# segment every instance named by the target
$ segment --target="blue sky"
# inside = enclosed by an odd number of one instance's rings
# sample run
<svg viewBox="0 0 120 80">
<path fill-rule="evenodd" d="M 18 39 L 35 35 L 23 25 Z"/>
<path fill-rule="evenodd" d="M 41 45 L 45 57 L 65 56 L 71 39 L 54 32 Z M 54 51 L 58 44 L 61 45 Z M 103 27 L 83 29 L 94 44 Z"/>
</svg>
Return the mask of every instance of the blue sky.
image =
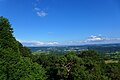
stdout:
<svg viewBox="0 0 120 80">
<path fill-rule="evenodd" d="M 52 45 L 59 45 L 63 44 L 68 45 L 85 44 L 92 43 L 90 44 L 101 43 L 116 43 L 120 42 L 120 0 L 0 0 L 0 16 L 3 16 L 9 19 L 14 29 L 14 36 L 25 45 L 30 46 Z"/>
</svg>

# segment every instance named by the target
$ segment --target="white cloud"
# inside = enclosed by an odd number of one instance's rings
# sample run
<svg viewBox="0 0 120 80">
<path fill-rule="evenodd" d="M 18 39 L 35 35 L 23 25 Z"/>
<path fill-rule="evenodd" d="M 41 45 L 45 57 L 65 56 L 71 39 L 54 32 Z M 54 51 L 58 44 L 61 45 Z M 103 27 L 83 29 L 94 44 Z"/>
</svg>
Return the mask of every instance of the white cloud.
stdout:
<svg viewBox="0 0 120 80">
<path fill-rule="evenodd" d="M 111 40 L 116 40 L 114 41 L 119 40 L 120 40 L 120 38 L 107 38 L 105 39 L 110 41 Z"/>
<path fill-rule="evenodd" d="M 36 41 L 19 41 L 25 46 L 52 46 L 59 45 L 59 42 L 48 42 Z"/>
<path fill-rule="evenodd" d="M 34 10 L 38 11 L 41 10 L 37 7 L 35 7 Z"/>
<path fill-rule="evenodd" d="M 84 41 L 87 42 L 93 42 L 102 41 L 106 39 L 104 38 L 100 35 L 96 36 L 92 35 L 90 37 L 89 36 L 87 40 Z"/>
<path fill-rule="evenodd" d="M 58 42 L 49 42 L 46 44 L 51 45 L 58 45 L 60 43 Z"/>
<path fill-rule="evenodd" d="M 38 11 L 36 12 L 38 16 L 43 17 L 47 16 L 48 14 L 44 11 Z"/>
<path fill-rule="evenodd" d="M 86 44 L 103 44 L 116 43 L 120 43 L 120 38 L 112 38 L 104 37 L 101 35 L 96 36 L 92 35 L 93 36 L 87 37 L 89 38 L 83 41 L 85 45 Z"/>
<path fill-rule="evenodd" d="M 85 40 L 81 41 L 82 40 L 79 40 L 75 41 L 77 40 L 71 41 L 65 41 L 61 42 L 53 41 L 48 42 L 38 41 L 27 41 L 17 40 L 19 41 L 25 46 L 58 46 L 71 45 L 79 45 L 92 44 L 103 44 L 116 43 L 120 43 L 120 38 L 107 38 L 100 35 L 96 36 L 92 35 Z"/>
<path fill-rule="evenodd" d="M 41 17 L 44 17 L 48 15 L 48 13 L 44 10 L 39 9 L 41 8 L 35 7 L 34 9 L 37 15 Z"/>
<path fill-rule="evenodd" d="M 34 2 L 33 5 L 34 8 L 33 8 L 36 14 L 40 17 L 44 17 L 48 15 L 47 11 L 48 12 L 47 10 L 49 9 L 46 7 L 43 8 L 39 6 L 41 4 L 41 0 L 36 0 L 35 4 Z"/>
</svg>

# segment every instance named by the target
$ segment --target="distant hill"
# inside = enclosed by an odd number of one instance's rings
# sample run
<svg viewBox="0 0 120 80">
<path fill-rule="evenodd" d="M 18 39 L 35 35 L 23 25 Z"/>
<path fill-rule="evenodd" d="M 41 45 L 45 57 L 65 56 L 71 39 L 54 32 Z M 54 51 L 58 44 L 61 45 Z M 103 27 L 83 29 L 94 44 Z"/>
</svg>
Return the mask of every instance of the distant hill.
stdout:
<svg viewBox="0 0 120 80">
<path fill-rule="evenodd" d="M 28 47 L 30 48 L 32 52 L 46 51 L 54 51 L 58 52 L 71 51 L 77 51 L 90 50 L 94 50 L 100 52 L 113 52 L 120 51 L 120 43 L 115 43 L 117 44 L 96 44 L 88 45 L 76 46 L 72 45 L 74 46 L 53 46 L 39 47 Z"/>
</svg>

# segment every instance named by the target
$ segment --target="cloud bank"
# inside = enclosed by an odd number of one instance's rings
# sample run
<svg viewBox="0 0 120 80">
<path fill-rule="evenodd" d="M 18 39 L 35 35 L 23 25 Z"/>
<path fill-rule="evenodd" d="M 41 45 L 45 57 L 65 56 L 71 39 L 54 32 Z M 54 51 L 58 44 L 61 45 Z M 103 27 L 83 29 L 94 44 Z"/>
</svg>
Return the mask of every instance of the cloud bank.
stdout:
<svg viewBox="0 0 120 80">
<path fill-rule="evenodd" d="M 36 41 L 19 41 L 25 46 L 55 46 L 59 45 L 59 42 L 48 42 Z"/>
<path fill-rule="evenodd" d="M 25 46 L 59 46 L 72 45 L 80 45 L 93 44 L 103 44 L 116 43 L 120 43 L 120 38 L 110 38 L 104 37 L 100 35 L 96 36 L 93 35 L 89 36 L 86 40 L 80 41 L 82 40 L 76 41 L 67 41 L 59 42 L 55 41 L 51 42 L 50 40 L 50 42 L 36 41 L 24 41 L 18 40 Z"/>
<path fill-rule="evenodd" d="M 120 38 L 110 38 L 104 37 L 100 35 L 96 36 L 91 35 L 91 36 L 87 38 L 84 42 L 86 44 L 103 44 L 116 43 L 120 43 Z"/>
</svg>

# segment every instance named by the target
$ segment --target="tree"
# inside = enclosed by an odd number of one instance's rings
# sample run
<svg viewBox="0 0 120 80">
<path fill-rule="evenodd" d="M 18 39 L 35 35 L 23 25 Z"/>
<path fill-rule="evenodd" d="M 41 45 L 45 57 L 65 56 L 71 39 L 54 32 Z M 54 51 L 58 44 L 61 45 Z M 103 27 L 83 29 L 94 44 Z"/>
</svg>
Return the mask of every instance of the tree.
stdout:
<svg viewBox="0 0 120 80">
<path fill-rule="evenodd" d="M 33 56 L 31 50 L 28 48 L 24 46 L 19 42 L 18 41 L 18 45 L 21 56 L 26 57 L 30 57 L 31 58 Z"/>
<path fill-rule="evenodd" d="M 89 50 L 87 51 L 83 51 L 79 54 L 77 55 L 82 58 L 88 58 L 86 57 L 92 58 L 97 60 L 98 58 L 99 60 L 99 56 L 97 52 L 93 50 Z"/>
<path fill-rule="evenodd" d="M 16 52 L 19 52 L 18 44 L 16 42 L 15 36 L 14 38 L 12 34 L 13 32 L 13 28 L 11 28 L 11 26 L 8 20 L 8 19 L 5 18 L 1 16 L 0 19 L 0 48 L 10 48 Z"/>
<path fill-rule="evenodd" d="M 18 42 L 13 36 L 12 33 L 13 33 L 13 29 L 12 29 L 10 24 L 8 20 L 6 18 L 2 17 L 0 17 L 0 80 L 45 80 L 46 78 L 45 71 L 41 66 L 36 63 L 33 63 L 31 60 L 31 59 L 23 57 L 24 56 L 28 56 L 29 52 L 27 48 L 24 48 L 22 45 L 22 48 L 19 47 Z M 20 54 L 20 53 L 24 53 L 22 57 Z M 24 55 L 25 54 L 27 55 Z"/>
<path fill-rule="evenodd" d="M 82 80 L 87 79 L 85 80 L 89 79 L 88 76 L 89 75 L 87 70 L 86 72 L 85 70 L 86 68 L 84 67 L 84 63 L 82 59 L 77 56 L 76 53 L 72 52 L 70 52 L 64 55 L 60 56 L 53 55 L 55 56 L 47 55 L 39 55 L 39 57 L 36 61 L 37 63 L 42 64 L 47 71 L 48 79 L 49 80 Z"/>
<path fill-rule="evenodd" d="M 89 75 L 89 79 L 91 80 L 95 79 L 96 80 L 108 80 L 108 77 L 106 76 L 102 67 L 102 65 L 105 65 L 103 61 L 104 60 L 101 60 L 100 56 L 97 54 L 98 53 L 92 50 L 87 50 L 89 51 L 84 51 L 79 54 L 78 56 L 81 57 L 84 62 L 85 70 L 86 72 L 87 70 L 89 74 L 87 75 Z"/>
<path fill-rule="evenodd" d="M 120 64 L 118 63 L 108 63 L 110 64 L 106 64 L 104 68 L 105 70 L 106 75 L 112 79 L 110 80 L 120 80 Z"/>
</svg>

